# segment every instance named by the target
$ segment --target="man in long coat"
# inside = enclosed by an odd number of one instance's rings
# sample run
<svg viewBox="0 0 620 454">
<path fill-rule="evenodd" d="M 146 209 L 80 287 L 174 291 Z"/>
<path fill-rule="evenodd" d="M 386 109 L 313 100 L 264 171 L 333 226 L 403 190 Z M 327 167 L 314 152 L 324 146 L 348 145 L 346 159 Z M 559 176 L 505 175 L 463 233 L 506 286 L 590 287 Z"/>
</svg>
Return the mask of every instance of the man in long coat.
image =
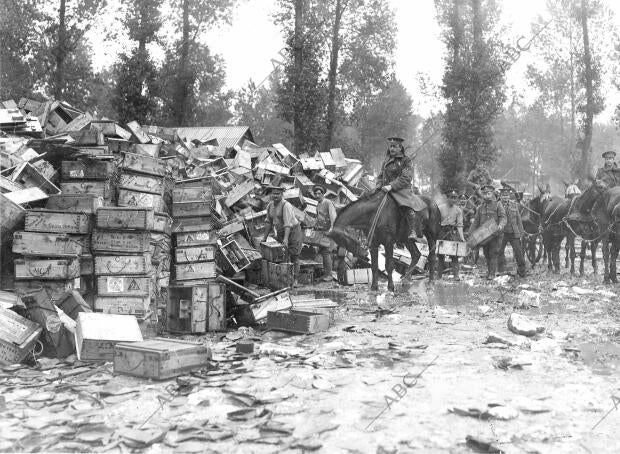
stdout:
<svg viewBox="0 0 620 454">
<path fill-rule="evenodd" d="M 404 139 L 397 137 L 391 137 L 387 139 L 388 143 L 388 150 L 379 175 L 377 179 L 377 188 L 381 188 L 384 192 L 391 194 L 408 221 L 409 225 L 409 237 L 423 243 L 425 242 L 422 235 L 422 227 L 420 222 L 416 220 L 415 212 L 424 210 L 426 206 L 425 202 L 413 192 L 412 180 L 413 176 L 413 167 L 412 160 L 405 155 L 405 150 L 402 144 Z"/>
</svg>

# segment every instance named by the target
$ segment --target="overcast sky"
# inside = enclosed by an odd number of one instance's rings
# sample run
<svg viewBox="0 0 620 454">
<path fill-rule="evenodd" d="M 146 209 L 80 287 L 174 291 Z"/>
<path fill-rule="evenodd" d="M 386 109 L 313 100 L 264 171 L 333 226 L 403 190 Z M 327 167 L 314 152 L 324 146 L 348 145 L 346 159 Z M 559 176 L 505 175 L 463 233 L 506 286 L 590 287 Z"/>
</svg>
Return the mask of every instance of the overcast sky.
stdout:
<svg viewBox="0 0 620 454">
<path fill-rule="evenodd" d="M 258 83 L 268 76 L 273 68 L 271 60 L 278 59 L 278 52 L 282 49 L 284 42 L 278 26 L 274 24 L 272 17 L 277 2 L 273 0 L 240 0 L 234 10 L 231 23 L 207 32 L 206 41 L 214 52 L 222 55 L 226 63 L 227 87 L 238 90 L 251 79 Z M 415 112 L 424 115 L 441 107 L 432 103 L 419 91 L 418 78 L 420 73 L 425 74 L 435 84 L 440 83 L 443 71 L 443 47 L 440 37 L 440 32 L 435 16 L 436 12 L 433 0 L 389 0 L 396 13 L 398 29 L 395 72 L 413 98 Z M 530 25 L 540 13 L 545 16 L 545 0 L 504 0 L 501 4 L 503 22 L 510 24 L 514 38 L 530 35 Z M 527 88 L 523 76 L 526 66 L 531 60 L 526 51 L 508 72 L 507 83 L 527 93 Z M 115 57 L 116 50 L 95 45 L 96 56 L 99 66 L 111 64 Z M 616 12 L 616 22 L 620 17 L 620 0 L 605 0 Z"/>
</svg>

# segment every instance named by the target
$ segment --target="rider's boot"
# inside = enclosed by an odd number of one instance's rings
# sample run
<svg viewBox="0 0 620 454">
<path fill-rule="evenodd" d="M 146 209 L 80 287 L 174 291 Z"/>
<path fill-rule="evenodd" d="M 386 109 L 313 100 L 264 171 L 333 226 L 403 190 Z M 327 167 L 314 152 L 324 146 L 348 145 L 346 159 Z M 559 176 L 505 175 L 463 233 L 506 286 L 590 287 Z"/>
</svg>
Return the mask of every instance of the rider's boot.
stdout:
<svg viewBox="0 0 620 454">
<path fill-rule="evenodd" d="M 412 208 L 408 207 L 402 209 L 403 213 L 406 217 L 409 225 L 409 230 L 408 239 L 412 239 L 420 243 L 426 244 L 427 242 L 423 236 L 421 232 L 416 231 L 416 228 L 418 228 L 416 219 L 415 212 Z"/>
</svg>

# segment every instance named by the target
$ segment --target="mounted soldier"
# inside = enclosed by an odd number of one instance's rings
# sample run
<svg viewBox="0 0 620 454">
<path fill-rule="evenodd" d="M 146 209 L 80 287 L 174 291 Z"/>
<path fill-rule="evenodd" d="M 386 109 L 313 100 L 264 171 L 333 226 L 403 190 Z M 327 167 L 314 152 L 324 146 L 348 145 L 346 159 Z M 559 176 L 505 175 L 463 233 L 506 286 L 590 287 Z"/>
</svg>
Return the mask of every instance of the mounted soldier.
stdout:
<svg viewBox="0 0 620 454">
<path fill-rule="evenodd" d="M 382 165 L 381 171 L 377 179 L 377 188 L 392 195 L 399 208 L 406 218 L 409 226 L 409 238 L 421 243 L 427 243 L 422 234 L 422 227 L 416 219 L 415 213 L 427 209 L 427 205 L 418 195 L 414 194 L 412 185 L 413 171 L 413 167 L 412 160 L 405 155 L 405 149 L 402 144 L 404 139 L 397 137 L 388 137 L 388 147 L 385 160 Z"/>
<path fill-rule="evenodd" d="M 620 169 L 615 161 L 616 153 L 614 150 L 603 152 L 602 157 L 605 159 L 604 166 L 598 169 L 595 178 L 596 182 L 599 186 L 603 186 L 607 188 L 611 188 L 616 186 L 620 186 Z"/>
</svg>

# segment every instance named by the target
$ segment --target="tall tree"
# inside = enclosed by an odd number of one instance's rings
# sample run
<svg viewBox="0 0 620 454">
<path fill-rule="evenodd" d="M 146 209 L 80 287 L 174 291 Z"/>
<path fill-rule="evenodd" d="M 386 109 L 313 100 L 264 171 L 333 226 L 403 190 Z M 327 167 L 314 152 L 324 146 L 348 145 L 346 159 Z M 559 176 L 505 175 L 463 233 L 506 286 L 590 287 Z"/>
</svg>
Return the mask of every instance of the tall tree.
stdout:
<svg viewBox="0 0 620 454">
<path fill-rule="evenodd" d="M 498 157 L 497 148 L 494 142 L 493 125 L 500 114 L 505 97 L 503 90 L 505 77 L 497 25 L 499 10 L 494 0 L 436 0 L 440 23 L 444 26 L 443 37 L 448 50 L 442 89 L 443 94 L 447 101 L 443 130 L 443 148 L 439 156 L 439 163 L 442 170 L 442 189 L 454 186 L 463 186 L 465 173 L 479 162 L 490 164 Z"/>
<path fill-rule="evenodd" d="M 582 29 L 583 45 L 583 80 L 585 87 L 586 96 L 585 113 L 583 123 L 583 139 L 581 145 L 581 168 L 580 176 L 585 177 L 589 175 L 590 171 L 590 161 L 593 121 L 596 109 L 594 95 L 594 86 L 595 80 L 600 76 L 594 72 L 589 38 L 588 21 L 588 16 L 591 14 L 588 6 L 588 0 L 581 0 L 580 19 Z"/>
<path fill-rule="evenodd" d="M 161 0 L 127 1 L 127 14 L 124 20 L 124 24 L 131 40 L 135 41 L 136 45 L 129 53 L 121 55 L 114 69 L 117 75 L 114 96 L 117 113 L 119 120 L 125 122 L 135 120 L 141 123 L 148 123 L 154 120 L 158 105 L 157 99 L 158 91 L 158 73 L 147 48 L 148 43 L 157 42 L 157 34 L 162 24 L 160 12 Z"/>
</svg>

